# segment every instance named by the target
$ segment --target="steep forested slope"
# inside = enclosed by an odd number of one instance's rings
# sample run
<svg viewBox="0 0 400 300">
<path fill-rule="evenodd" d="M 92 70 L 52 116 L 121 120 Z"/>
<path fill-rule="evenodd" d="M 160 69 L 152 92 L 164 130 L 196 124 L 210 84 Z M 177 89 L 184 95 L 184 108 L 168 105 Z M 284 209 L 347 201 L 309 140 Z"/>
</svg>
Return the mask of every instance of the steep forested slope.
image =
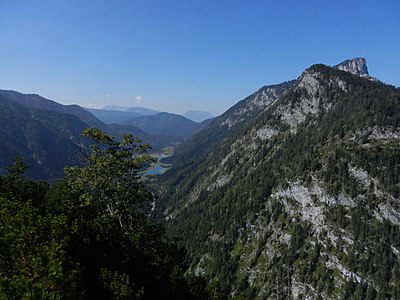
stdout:
<svg viewBox="0 0 400 300">
<path fill-rule="evenodd" d="M 23 157 L 29 167 L 28 174 L 38 178 L 59 178 L 63 173 L 63 167 L 69 162 L 79 163 L 80 151 L 78 145 L 85 141 L 80 134 L 88 125 L 78 118 L 72 115 L 57 112 L 31 108 L 31 110 L 19 104 L 0 95 L 0 135 L 1 139 L 0 158 L 0 163 L 2 168 L 9 163 L 10 158 L 18 156 Z"/>
<path fill-rule="evenodd" d="M 199 133 L 178 152 L 176 159 L 182 161 L 164 176 L 166 186 L 158 207 L 167 222 L 170 233 L 181 238 L 191 254 L 189 258 L 194 273 L 203 274 L 220 282 L 226 295 L 242 293 L 249 298 L 298 298 L 310 297 L 314 299 L 380 299 L 400 297 L 399 265 L 400 253 L 399 227 L 400 223 L 400 145 L 400 90 L 376 81 L 322 65 L 315 65 L 308 69 L 260 114 L 248 117 L 238 113 L 236 119 L 242 122 L 234 131 L 228 118 L 215 120 L 206 130 Z M 202 142 L 206 134 L 209 138 L 207 143 Z"/>
<path fill-rule="evenodd" d="M 168 184 L 163 187 L 174 190 L 176 185 L 184 178 L 191 177 L 190 175 L 203 173 L 204 164 L 199 164 L 205 161 L 208 154 L 215 151 L 222 153 L 228 149 L 223 142 L 229 137 L 233 140 L 239 135 L 243 127 L 253 120 L 269 107 L 293 85 L 295 81 L 291 81 L 276 85 L 264 86 L 254 93 L 239 102 L 223 114 L 212 120 L 204 129 L 197 133 L 194 137 L 183 143 L 177 148 L 174 156 L 171 160 L 175 167 L 170 170 L 167 178 L 161 178 L 161 181 L 168 180 Z M 172 192 L 167 190 L 166 195 Z"/>
</svg>

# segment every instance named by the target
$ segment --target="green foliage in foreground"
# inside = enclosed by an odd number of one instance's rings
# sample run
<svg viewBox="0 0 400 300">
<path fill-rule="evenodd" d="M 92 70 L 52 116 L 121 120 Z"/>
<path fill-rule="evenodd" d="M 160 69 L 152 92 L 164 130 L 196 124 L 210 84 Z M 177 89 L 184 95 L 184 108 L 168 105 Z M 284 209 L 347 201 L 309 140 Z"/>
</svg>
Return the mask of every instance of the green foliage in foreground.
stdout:
<svg viewBox="0 0 400 300">
<path fill-rule="evenodd" d="M 46 183 L 28 180 L 23 177 L 25 166 L 21 159 L 16 159 L 8 169 L 8 174 L 0 177 L 0 299 L 184 299 L 203 299 L 207 298 L 204 280 L 196 278 L 189 280 L 185 277 L 184 252 L 176 247 L 174 243 L 166 239 L 162 228 L 151 224 L 147 220 L 140 212 L 141 204 L 152 197 L 141 181 L 138 172 L 143 163 L 149 162 L 151 158 L 144 154 L 146 147 L 129 135 L 125 136 L 122 142 L 116 142 L 110 137 L 95 129 L 84 130 L 84 135 L 94 140 L 85 166 L 81 168 L 73 167 L 66 170 L 67 178 L 51 187 Z"/>
</svg>

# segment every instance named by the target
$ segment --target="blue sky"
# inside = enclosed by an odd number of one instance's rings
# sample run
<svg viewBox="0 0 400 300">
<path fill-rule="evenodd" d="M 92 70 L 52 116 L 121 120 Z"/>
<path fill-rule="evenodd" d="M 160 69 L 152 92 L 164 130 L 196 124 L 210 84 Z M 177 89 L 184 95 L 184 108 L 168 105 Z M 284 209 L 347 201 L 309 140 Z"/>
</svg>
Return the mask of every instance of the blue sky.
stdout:
<svg viewBox="0 0 400 300">
<path fill-rule="evenodd" d="M 11 89 L 26 93 L 36 93 L 64 104 L 76 103 L 83 106 L 114 104 L 124 106 L 142 106 L 170 112 L 182 113 L 188 110 L 206 110 L 216 115 L 223 112 L 240 100 L 264 85 L 273 84 L 297 78 L 304 69 L 315 63 L 334 65 L 348 58 L 366 57 L 370 75 L 390 84 L 400 87 L 400 1 L 396 0 L 345 0 L 316 1 L 284 0 L 122 0 L 96 1 L 82 0 L 2 0 L 0 6 L 0 89 Z"/>
</svg>

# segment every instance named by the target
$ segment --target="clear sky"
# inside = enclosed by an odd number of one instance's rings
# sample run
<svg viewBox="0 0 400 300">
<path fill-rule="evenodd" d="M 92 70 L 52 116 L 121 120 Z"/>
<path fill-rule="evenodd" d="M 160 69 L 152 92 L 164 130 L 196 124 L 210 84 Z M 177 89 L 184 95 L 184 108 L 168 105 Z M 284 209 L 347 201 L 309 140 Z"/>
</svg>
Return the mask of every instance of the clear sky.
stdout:
<svg viewBox="0 0 400 300">
<path fill-rule="evenodd" d="M 188 110 L 206 110 L 215 115 L 222 113 L 235 103 L 264 85 L 273 84 L 297 78 L 304 69 L 315 63 L 334 65 L 348 58 L 366 57 L 370 75 L 390 84 L 400 87 L 400 0 L 394 0 L 226 0 L 46 0 L 0 0 L 0 89 L 11 89 L 26 93 L 35 93 L 64 104 L 76 103 L 83 106 L 113 104 L 124 106 L 141 106 L 171 112 L 182 113 Z"/>
</svg>

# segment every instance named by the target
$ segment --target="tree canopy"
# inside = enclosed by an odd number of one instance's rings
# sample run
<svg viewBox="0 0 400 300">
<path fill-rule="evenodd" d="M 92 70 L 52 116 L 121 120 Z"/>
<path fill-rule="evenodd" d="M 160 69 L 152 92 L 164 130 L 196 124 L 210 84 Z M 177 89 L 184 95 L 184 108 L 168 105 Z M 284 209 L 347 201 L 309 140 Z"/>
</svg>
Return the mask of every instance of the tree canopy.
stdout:
<svg viewBox="0 0 400 300">
<path fill-rule="evenodd" d="M 141 212 L 141 205 L 153 197 L 141 179 L 140 171 L 144 164 L 152 162 L 152 158 L 145 153 L 148 147 L 130 135 L 125 135 L 121 142 L 96 129 L 90 128 L 82 133 L 93 140 L 82 167 L 69 167 L 65 169 L 66 178 L 51 187 L 47 183 L 25 179 L 23 175 L 26 168 L 22 159 L 18 158 L 8 168 L 8 173 L 0 177 L 0 298 L 81 299 L 201 299 L 206 297 L 204 280 L 200 278 L 188 280 L 184 275 L 186 268 L 185 261 L 185 252 L 167 239 L 161 227 L 150 223 Z"/>
</svg>

